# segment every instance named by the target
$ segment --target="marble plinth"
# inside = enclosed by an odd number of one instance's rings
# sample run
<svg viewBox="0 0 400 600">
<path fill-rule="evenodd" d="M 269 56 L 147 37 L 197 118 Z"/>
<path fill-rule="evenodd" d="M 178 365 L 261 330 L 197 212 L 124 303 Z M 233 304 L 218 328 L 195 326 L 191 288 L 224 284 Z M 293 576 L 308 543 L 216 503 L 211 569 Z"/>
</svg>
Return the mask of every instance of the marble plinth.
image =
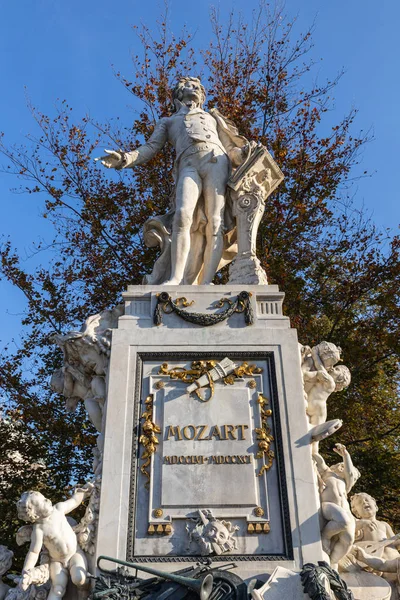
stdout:
<svg viewBox="0 0 400 600">
<path fill-rule="evenodd" d="M 192 530 L 198 516 L 210 510 L 214 519 L 231 523 L 233 542 L 229 550 L 210 557 L 217 563 L 234 560 L 237 565 L 237 574 L 245 579 L 256 576 L 267 578 L 279 565 L 298 572 L 304 563 L 323 560 L 318 517 L 318 502 L 309 444 L 310 440 L 304 406 L 297 333 L 282 312 L 283 295 L 276 286 L 246 286 L 235 284 L 223 286 L 130 286 L 124 295 L 125 311 L 112 335 L 104 445 L 103 473 L 98 535 L 97 553 L 138 562 L 154 563 L 155 568 L 173 572 L 199 559 L 200 547 L 190 542 L 188 530 Z M 189 369 L 193 361 L 222 360 L 225 356 L 239 364 L 247 361 L 261 369 L 261 373 L 237 378 L 232 384 L 216 381 L 213 398 L 207 402 L 187 393 L 185 383 L 160 372 L 161 364 L 168 363 L 166 369 Z M 211 315 L 225 310 L 216 305 L 221 298 L 235 299 L 241 291 L 250 292 L 253 323 L 247 326 L 243 312 L 236 312 L 222 322 L 206 327 L 183 320 L 178 314 L 161 312 L 161 325 L 153 324 L 160 292 L 167 292 L 173 300 L 184 297 L 193 304 L 183 310 Z M 267 452 L 260 454 L 258 428 L 262 433 L 264 424 L 275 439 L 268 444 L 274 455 L 270 462 Z M 159 429 L 143 434 L 146 419 Z M 267 412 L 259 397 L 268 398 Z M 206 396 L 210 392 L 205 387 L 201 394 Z"/>
</svg>

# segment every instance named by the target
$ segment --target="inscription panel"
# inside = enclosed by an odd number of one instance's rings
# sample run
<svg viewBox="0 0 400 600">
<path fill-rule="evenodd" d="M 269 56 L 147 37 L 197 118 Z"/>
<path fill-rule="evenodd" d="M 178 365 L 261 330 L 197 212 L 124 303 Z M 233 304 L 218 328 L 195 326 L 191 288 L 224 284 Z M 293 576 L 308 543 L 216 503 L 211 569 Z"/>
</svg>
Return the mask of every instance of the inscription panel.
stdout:
<svg viewBox="0 0 400 600">
<path fill-rule="evenodd" d="M 141 422 L 136 465 L 134 523 L 135 533 L 132 556 L 191 556 L 202 553 L 188 532 L 199 531 L 199 519 L 224 523 L 233 531 L 231 542 L 226 547 L 222 555 L 285 555 L 287 540 L 285 532 L 283 497 L 282 457 L 277 456 L 279 435 L 274 414 L 278 409 L 277 398 L 272 397 L 271 364 L 267 358 L 250 361 L 258 372 L 239 370 L 213 381 L 209 374 L 211 362 L 207 366 L 206 373 L 209 380 L 198 394 L 187 392 L 188 384 L 200 379 L 194 357 L 168 359 L 168 368 L 158 360 L 145 357 L 141 366 L 140 394 L 138 415 Z M 234 358 L 235 366 L 248 365 L 251 358 L 244 355 L 241 360 Z M 225 356 L 215 356 L 215 363 Z"/>
<path fill-rule="evenodd" d="M 175 507 L 178 499 L 182 505 L 195 508 L 222 506 L 257 505 L 258 500 L 251 453 L 252 439 L 252 420 L 249 389 L 242 386 L 225 386 L 217 382 L 214 397 L 207 403 L 202 402 L 195 396 L 189 396 L 185 391 L 186 386 L 183 382 L 175 383 L 176 388 L 172 390 L 168 384 L 163 400 L 160 393 L 160 409 L 163 413 L 164 435 L 160 456 L 179 457 L 175 465 L 173 460 L 163 461 L 161 468 L 161 480 L 169 483 L 162 486 L 161 505 Z M 194 464 L 188 463 L 183 457 L 201 456 Z M 234 456 L 245 457 L 245 462 L 231 462 Z M 175 428 L 175 435 L 171 437 L 171 427 Z M 155 404 L 158 410 L 157 395 Z M 237 485 L 239 479 L 241 486 Z M 229 418 L 229 423 L 224 422 Z"/>
</svg>

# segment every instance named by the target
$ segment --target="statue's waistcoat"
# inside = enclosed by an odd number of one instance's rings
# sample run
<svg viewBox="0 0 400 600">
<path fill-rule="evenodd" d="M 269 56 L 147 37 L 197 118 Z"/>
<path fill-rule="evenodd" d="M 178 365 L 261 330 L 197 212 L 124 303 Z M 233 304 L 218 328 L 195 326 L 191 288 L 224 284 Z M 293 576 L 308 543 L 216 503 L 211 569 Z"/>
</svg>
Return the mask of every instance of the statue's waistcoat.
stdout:
<svg viewBox="0 0 400 600">
<path fill-rule="evenodd" d="M 190 148 L 199 142 L 203 144 L 215 144 L 224 152 L 224 148 L 219 138 L 217 130 L 217 124 L 214 118 L 208 113 L 200 109 L 195 109 L 182 115 L 178 113 L 173 117 L 172 129 L 171 133 L 173 138 L 175 137 L 174 143 L 177 153 L 177 157 Z"/>
<path fill-rule="evenodd" d="M 220 144 L 220 142 L 217 131 L 217 127 L 215 119 L 210 115 L 203 111 L 199 112 L 195 111 L 191 111 L 185 115 L 184 120 L 187 135 L 192 139 L 198 141 L 216 143 Z"/>
</svg>

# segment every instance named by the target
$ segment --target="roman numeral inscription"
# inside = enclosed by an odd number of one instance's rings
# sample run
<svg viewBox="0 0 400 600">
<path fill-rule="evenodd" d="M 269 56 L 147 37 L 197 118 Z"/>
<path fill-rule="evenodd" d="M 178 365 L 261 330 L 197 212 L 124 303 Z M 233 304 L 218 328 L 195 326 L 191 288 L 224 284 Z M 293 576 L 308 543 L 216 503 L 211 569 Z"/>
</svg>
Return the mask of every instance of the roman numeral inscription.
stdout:
<svg viewBox="0 0 400 600">
<path fill-rule="evenodd" d="M 164 456 L 164 464 L 170 464 L 174 465 L 179 464 L 194 465 L 198 464 L 202 465 L 207 464 L 250 464 L 252 461 L 252 455 L 248 454 L 246 455 L 229 455 L 223 456 L 219 455 L 207 456 L 200 455 L 184 456 Z"/>
</svg>

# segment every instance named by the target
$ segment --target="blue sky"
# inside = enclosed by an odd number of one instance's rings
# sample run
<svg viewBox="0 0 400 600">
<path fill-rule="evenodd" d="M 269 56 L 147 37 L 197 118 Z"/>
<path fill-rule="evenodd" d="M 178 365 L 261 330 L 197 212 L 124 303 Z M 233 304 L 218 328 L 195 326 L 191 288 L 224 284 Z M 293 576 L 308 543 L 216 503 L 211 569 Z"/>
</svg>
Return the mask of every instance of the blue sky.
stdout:
<svg viewBox="0 0 400 600">
<path fill-rule="evenodd" d="M 34 130 L 32 118 L 26 106 L 26 95 L 43 113 L 51 113 L 57 98 L 68 100 L 77 115 L 89 113 L 100 121 L 119 115 L 127 125 L 132 118 L 129 106 L 130 98 L 113 75 L 112 65 L 128 76 L 131 72 L 130 56 L 137 44 L 131 25 L 152 24 L 163 4 L 157 0 L 127 0 L 122 3 L 95 0 L 22 0 L 18 2 L 2 2 L 0 29 L 0 77 L 2 88 L 0 99 L 1 130 L 7 143 L 23 143 L 25 135 Z M 359 110 L 355 129 L 373 129 L 375 140 L 364 151 L 362 168 L 374 173 L 373 177 L 358 181 L 356 191 L 356 204 L 371 212 L 378 226 L 396 229 L 400 221 L 400 207 L 398 189 L 398 149 L 400 133 L 399 100 L 399 41 L 400 3 L 396 0 L 382 0 L 378 3 L 368 0 L 286 0 L 285 10 L 289 17 L 298 16 L 297 31 L 303 31 L 316 19 L 312 56 L 319 61 L 317 72 L 321 81 L 333 77 L 343 66 L 346 72 L 335 92 L 336 99 L 332 119 L 338 122 L 353 105 Z M 9 235 L 24 257 L 28 256 L 31 242 L 40 238 L 51 240 L 51 229 L 40 216 L 41 208 L 39 197 L 10 193 L 9 188 L 16 185 L 14 180 L 0 173 L 1 233 Z M 224 15 L 233 7 L 248 17 L 258 5 L 258 0 L 223 0 L 219 2 L 170 0 L 170 26 L 177 33 L 185 23 L 196 36 L 196 45 L 206 44 L 210 37 L 209 15 L 210 5 L 216 5 Z M 0 281 L 0 345 L 19 335 L 21 314 L 26 306 L 22 294 Z M 38 263 L 39 257 L 26 260 L 27 269 Z"/>
</svg>

